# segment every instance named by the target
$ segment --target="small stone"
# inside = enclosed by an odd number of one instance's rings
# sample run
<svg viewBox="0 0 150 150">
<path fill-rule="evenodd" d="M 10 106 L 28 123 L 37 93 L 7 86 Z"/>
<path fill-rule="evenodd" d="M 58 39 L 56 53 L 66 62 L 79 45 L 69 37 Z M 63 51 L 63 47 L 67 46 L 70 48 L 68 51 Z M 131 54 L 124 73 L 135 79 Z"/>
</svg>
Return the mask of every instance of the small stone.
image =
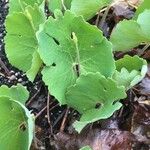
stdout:
<svg viewBox="0 0 150 150">
<path fill-rule="evenodd" d="M 18 71 L 16 74 L 15 72 L 15 76 L 18 76 L 19 75 Z"/>
<path fill-rule="evenodd" d="M 12 70 L 11 69 L 10 74 L 14 74 L 14 71 Z"/>
<path fill-rule="evenodd" d="M 15 75 L 11 75 L 13 76 L 10 76 L 9 80 L 11 81 L 16 80 L 16 76 Z"/>
<path fill-rule="evenodd" d="M 22 82 L 23 81 L 21 77 L 20 79 L 19 77 L 18 82 Z"/>
</svg>

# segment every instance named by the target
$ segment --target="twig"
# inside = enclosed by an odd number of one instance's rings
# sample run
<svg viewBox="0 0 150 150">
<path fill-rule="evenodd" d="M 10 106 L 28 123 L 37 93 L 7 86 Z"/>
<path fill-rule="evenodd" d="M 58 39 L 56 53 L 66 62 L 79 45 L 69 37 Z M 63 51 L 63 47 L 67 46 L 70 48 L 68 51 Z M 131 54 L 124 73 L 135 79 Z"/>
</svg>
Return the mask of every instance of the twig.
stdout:
<svg viewBox="0 0 150 150">
<path fill-rule="evenodd" d="M 52 127 L 50 119 L 50 112 L 49 114 L 50 110 L 50 94 L 48 92 L 47 101 L 47 116 L 48 122 L 50 129 L 52 135 L 53 132 Z"/>
<path fill-rule="evenodd" d="M 5 73 L 9 76 L 11 76 L 9 70 L 4 63 L 0 57 L 0 64 L 3 69 L 4 69 Z"/>
<path fill-rule="evenodd" d="M 46 110 L 47 106 L 45 106 L 37 115 L 36 113 L 35 120 Z"/>
<path fill-rule="evenodd" d="M 101 29 L 103 26 L 105 21 L 109 11 L 111 7 L 112 6 L 108 6 L 104 13 L 100 23 Z"/>
<path fill-rule="evenodd" d="M 150 45 L 150 44 L 146 44 L 142 49 L 141 51 L 143 52 L 148 49 L 148 48 Z"/>
<path fill-rule="evenodd" d="M 37 91 L 29 100 L 26 104 L 26 106 L 29 106 L 34 99 L 39 93 L 41 89 L 41 85 L 40 87 Z"/>
<path fill-rule="evenodd" d="M 98 27 L 98 25 L 100 17 L 101 11 L 99 11 L 99 12 L 96 19 L 95 25 Z"/>
<path fill-rule="evenodd" d="M 35 121 L 47 108 L 47 106 L 45 106 L 35 117 Z M 49 111 L 53 110 L 53 109 L 59 105 L 60 104 L 58 104 L 54 105 L 53 107 L 51 107 Z M 50 105 L 54 102 L 52 102 L 48 105 Z"/>
<path fill-rule="evenodd" d="M 65 114 L 66 111 L 63 111 L 58 117 L 55 122 L 54 121 L 53 128 L 54 128 L 60 120 Z"/>
<path fill-rule="evenodd" d="M 67 107 L 64 117 L 61 124 L 60 131 L 61 132 L 63 132 L 65 128 L 65 124 L 67 119 L 68 113 L 70 108 L 68 107 Z"/>
</svg>

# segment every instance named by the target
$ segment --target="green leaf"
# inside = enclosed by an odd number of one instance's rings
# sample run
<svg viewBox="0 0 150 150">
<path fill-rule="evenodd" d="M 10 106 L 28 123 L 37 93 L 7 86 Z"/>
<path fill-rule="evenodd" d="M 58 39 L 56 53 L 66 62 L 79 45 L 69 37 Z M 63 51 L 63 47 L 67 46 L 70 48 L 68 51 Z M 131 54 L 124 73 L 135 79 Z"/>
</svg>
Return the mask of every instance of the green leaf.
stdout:
<svg viewBox="0 0 150 150">
<path fill-rule="evenodd" d="M 150 9 L 150 1 L 148 0 L 143 0 L 142 4 L 140 5 L 136 11 L 135 16 L 136 19 L 140 13 L 141 14 L 144 10 L 149 9 Z"/>
<path fill-rule="evenodd" d="M 3 150 L 29 150 L 33 138 L 33 134 L 34 124 L 33 117 L 30 113 L 20 102 L 13 100 L 11 100 L 7 97 L 0 97 L 0 149 Z"/>
<path fill-rule="evenodd" d="M 62 7 L 65 7 L 65 9 L 70 9 L 72 0 L 48 0 L 48 7 L 50 11 L 54 13 L 54 12 L 56 9 L 63 10 L 64 8 Z"/>
<path fill-rule="evenodd" d="M 103 35 L 101 31 L 95 27 L 85 22 L 82 17 L 77 17 L 68 11 L 66 11 L 64 17 L 59 11 L 55 15 L 56 19 L 50 17 L 47 21 L 43 27 L 42 25 L 40 31 L 37 35 L 39 43 L 39 53 L 41 58 L 46 65 L 46 66 L 42 72 L 43 76 L 43 80 L 48 87 L 51 94 L 57 98 L 61 104 L 65 104 L 65 97 L 64 93 L 66 92 L 67 87 L 68 87 L 75 83 L 78 76 L 78 74 L 82 74 L 88 72 L 95 72 L 99 71 L 100 72 L 107 77 L 112 76 L 115 68 L 114 61 L 112 54 L 112 46 Z M 76 68 L 78 66 L 79 70 Z"/>
<path fill-rule="evenodd" d="M 87 20 L 88 20 L 94 16 L 99 10 L 105 6 L 109 5 L 111 1 L 112 0 L 89 0 L 85 2 L 85 0 L 72 0 L 71 7 L 71 11 L 75 13 L 77 14 L 75 15 L 81 15 Z"/>
<path fill-rule="evenodd" d="M 81 118 L 79 122 L 75 122 L 74 126 L 79 133 L 83 128 L 85 126 L 89 123 L 90 123 L 103 119 L 110 117 L 113 113 L 121 107 L 121 103 L 115 101 L 122 99 L 126 97 L 125 88 L 122 86 L 118 86 L 116 82 L 113 79 L 109 78 L 105 78 L 104 76 L 97 72 L 98 73 L 89 73 L 86 75 L 82 75 L 77 79 L 76 84 L 68 88 L 68 90 L 66 94 L 67 104 L 71 107 L 72 107 L 78 111 L 82 114 Z"/>
<path fill-rule="evenodd" d="M 128 21 L 129 20 L 125 20 L 117 24 L 116 28 L 114 30 L 111 35 L 110 41 L 112 42 L 113 46 L 113 50 L 118 51 L 127 51 L 134 47 L 138 46 L 143 41 L 148 41 L 148 39 L 142 34 L 142 30 L 140 26 L 136 21 L 132 20 Z"/>
<path fill-rule="evenodd" d="M 69 9 L 71 8 L 71 4 L 72 0 L 64 0 L 64 4 L 68 10 Z"/>
<path fill-rule="evenodd" d="M 134 86 L 135 85 L 143 79 L 146 74 L 147 70 L 147 63 L 144 59 L 140 58 L 137 56 L 132 57 L 128 55 L 125 55 L 124 58 L 120 59 L 117 61 L 116 62 L 116 69 L 117 69 L 113 76 L 113 79 L 117 81 L 118 85 L 121 86 L 121 85 L 126 87 L 127 90 Z"/>
<path fill-rule="evenodd" d="M 81 150 L 93 150 L 88 146 L 86 146 L 80 149 Z"/>
<path fill-rule="evenodd" d="M 24 103 L 28 100 L 29 96 L 29 93 L 25 87 L 20 84 L 16 85 L 18 86 L 14 86 L 10 87 L 10 88 L 5 85 L 2 85 L 0 88 L 0 97 L 7 97 L 11 99 L 17 100 L 19 102 L 23 104 L 26 104 Z"/>
<path fill-rule="evenodd" d="M 37 52 L 38 48 L 38 43 L 36 37 L 36 31 L 38 31 L 39 27 L 39 25 L 45 21 L 45 19 L 44 15 L 39 9 L 37 5 L 33 8 L 30 6 L 26 8 L 24 13 L 20 12 L 18 13 L 14 13 L 8 16 L 6 20 L 6 28 L 7 34 L 5 38 L 5 42 L 6 44 L 5 49 L 9 62 L 14 66 L 27 73 L 28 78 L 32 81 L 33 81 L 42 63 L 40 57 L 39 57 Z"/>
<path fill-rule="evenodd" d="M 150 10 L 146 10 L 141 14 L 139 16 L 137 20 L 138 21 L 130 20 L 129 21 L 127 20 L 121 21 L 121 22 L 117 24 L 116 28 L 114 30 L 111 35 L 110 40 L 112 42 L 113 46 L 113 50 L 118 51 L 127 51 L 139 45 L 143 42 L 148 43 L 150 43 L 150 30 L 149 26 L 150 22 L 149 20 L 150 16 Z"/>
<path fill-rule="evenodd" d="M 48 6 L 49 10 L 53 12 L 57 9 L 60 9 L 61 11 L 62 7 L 62 0 L 48 0 Z"/>
<path fill-rule="evenodd" d="M 149 20 L 150 16 L 150 10 L 145 10 L 143 13 L 139 14 L 137 21 L 137 22 L 140 26 L 142 30 L 142 33 L 140 34 L 146 35 L 144 36 L 148 38 L 148 40 L 149 44 L 150 42 L 150 18 Z"/>
<path fill-rule="evenodd" d="M 38 6 L 41 5 L 44 0 L 10 0 L 9 3 L 9 14 L 16 12 L 24 12 L 26 7 L 30 5 L 31 6 L 33 7 L 36 3 Z"/>
</svg>

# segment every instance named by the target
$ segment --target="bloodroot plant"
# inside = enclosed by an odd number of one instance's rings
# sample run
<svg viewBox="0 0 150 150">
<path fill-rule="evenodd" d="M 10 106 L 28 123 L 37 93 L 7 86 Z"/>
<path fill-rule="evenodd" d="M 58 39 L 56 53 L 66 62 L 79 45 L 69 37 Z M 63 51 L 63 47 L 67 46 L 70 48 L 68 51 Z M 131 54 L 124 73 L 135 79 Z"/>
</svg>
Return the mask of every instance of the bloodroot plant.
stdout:
<svg viewBox="0 0 150 150">
<path fill-rule="evenodd" d="M 134 19 L 130 20 L 124 20 L 118 24 L 111 34 L 110 41 L 104 37 L 102 31 L 95 26 L 90 24 L 86 21 L 92 18 L 99 10 L 105 6 L 110 5 L 111 1 L 107 0 L 90 0 L 86 2 L 83 0 L 64 0 L 64 3 L 60 0 L 45 1 L 49 8 L 49 9 L 54 15 L 47 17 L 44 10 L 45 2 L 42 0 L 10 0 L 9 5 L 9 13 L 6 19 L 6 28 L 7 34 L 5 38 L 5 52 L 10 63 L 17 68 L 25 72 L 29 80 L 33 82 L 37 74 L 41 71 L 43 81 L 48 87 L 49 92 L 59 101 L 60 105 L 66 105 L 78 111 L 81 115 L 81 119 L 72 124 L 79 133 L 87 124 L 95 122 L 101 119 L 105 119 L 111 116 L 115 111 L 120 109 L 122 105 L 119 100 L 127 97 L 126 92 L 143 79 L 147 71 L 147 62 L 138 56 L 133 56 L 126 55 L 122 58 L 115 61 L 113 53 L 115 51 L 127 51 L 143 42 L 149 43 L 150 39 L 149 26 L 150 10 L 140 11 L 136 15 Z M 13 86 L 9 88 L 4 85 L 0 87 L 0 149 L 9 149 L 8 147 L 17 150 L 23 149 L 28 150 L 31 144 L 34 132 L 34 116 L 25 107 L 25 103 L 28 99 L 29 94 L 25 87 L 21 85 Z M 88 146 L 82 149 L 89 149 Z"/>
</svg>

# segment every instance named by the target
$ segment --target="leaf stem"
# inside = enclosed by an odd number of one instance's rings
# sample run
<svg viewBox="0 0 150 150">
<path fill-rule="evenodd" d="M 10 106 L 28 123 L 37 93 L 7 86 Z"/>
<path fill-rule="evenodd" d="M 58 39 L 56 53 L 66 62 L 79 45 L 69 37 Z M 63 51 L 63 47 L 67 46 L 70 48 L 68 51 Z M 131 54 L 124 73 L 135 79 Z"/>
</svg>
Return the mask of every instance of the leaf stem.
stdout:
<svg viewBox="0 0 150 150">
<path fill-rule="evenodd" d="M 80 55 L 78 45 L 78 40 L 74 32 L 72 33 L 73 37 L 73 40 L 75 44 L 76 50 L 76 56 L 77 56 L 76 58 L 77 60 L 76 59 L 77 63 L 76 70 L 78 74 L 79 77 L 80 73 Z"/>
<path fill-rule="evenodd" d="M 67 118 L 68 114 L 70 108 L 68 107 L 67 107 L 63 120 L 61 124 L 60 131 L 61 132 L 63 132 L 64 131 Z"/>
<path fill-rule="evenodd" d="M 48 123 L 50 128 L 51 134 L 53 134 L 52 123 L 51 125 L 50 114 L 50 95 L 48 91 L 47 100 L 47 115 Z"/>
<path fill-rule="evenodd" d="M 61 0 L 62 4 L 64 10 L 66 11 L 67 9 L 64 3 L 64 0 Z"/>
<path fill-rule="evenodd" d="M 148 49 L 148 48 L 150 45 L 150 44 L 146 44 L 142 49 L 141 51 L 143 52 Z"/>
</svg>

